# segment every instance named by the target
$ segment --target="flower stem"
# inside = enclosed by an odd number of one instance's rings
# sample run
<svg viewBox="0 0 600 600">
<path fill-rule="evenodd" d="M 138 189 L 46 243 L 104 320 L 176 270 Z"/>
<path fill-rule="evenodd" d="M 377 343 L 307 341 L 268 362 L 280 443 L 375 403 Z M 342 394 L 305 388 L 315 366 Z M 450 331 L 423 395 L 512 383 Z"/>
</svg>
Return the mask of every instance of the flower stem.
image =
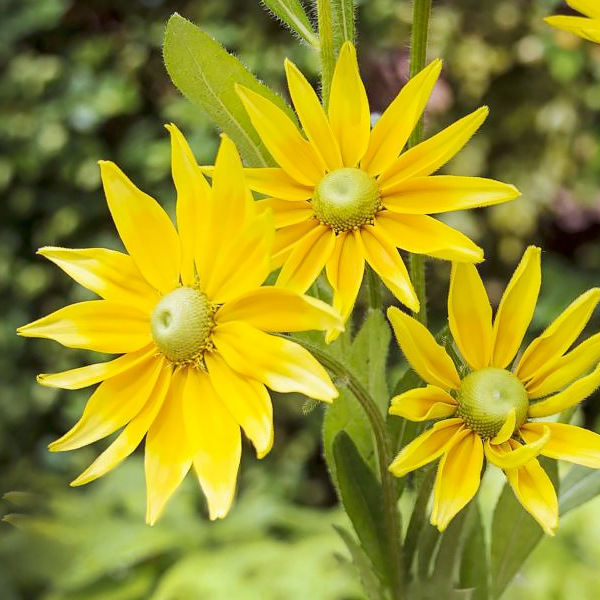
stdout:
<svg viewBox="0 0 600 600">
<path fill-rule="evenodd" d="M 317 12 L 319 36 L 319 44 L 321 67 L 321 89 L 323 106 L 327 109 L 329 100 L 329 95 L 331 83 L 335 66 L 335 60 L 334 41 L 331 10 L 331 0 L 317 0 Z"/>
<path fill-rule="evenodd" d="M 431 11 L 432 0 L 413 0 L 413 18 L 411 34 L 410 63 L 410 78 L 421 71 L 425 66 L 429 23 Z M 420 311 L 414 315 L 422 324 L 427 325 L 426 295 L 425 262 L 423 255 L 410 254 L 410 269 L 411 277 L 420 305 Z M 423 140 L 423 119 L 421 118 L 418 122 L 408 142 L 408 148 L 413 147 Z"/>
</svg>

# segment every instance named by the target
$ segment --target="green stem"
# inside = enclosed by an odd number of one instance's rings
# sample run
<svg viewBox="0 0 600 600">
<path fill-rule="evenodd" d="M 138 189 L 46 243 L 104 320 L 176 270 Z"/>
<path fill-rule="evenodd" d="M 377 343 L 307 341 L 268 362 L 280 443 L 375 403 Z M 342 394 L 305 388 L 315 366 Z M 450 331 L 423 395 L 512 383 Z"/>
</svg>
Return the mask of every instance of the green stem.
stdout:
<svg viewBox="0 0 600 600">
<path fill-rule="evenodd" d="M 379 279 L 377 275 L 371 267 L 367 265 L 367 281 L 369 296 L 369 304 L 370 308 L 379 311 L 382 305 L 382 300 L 381 287 Z"/>
<path fill-rule="evenodd" d="M 331 83 L 335 66 L 335 56 L 333 31 L 331 9 L 331 0 L 317 0 L 317 12 L 319 35 L 319 43 L 321 67 L 321 87 L 323 105 L 327 110 L 329 99 L 329 95 Z"/>
<path fill-rule="evenodd" d="M 392 458 L 387 437 L 385 422 L 376 404 L 360 382 L 346 367 L 321 349 L 303 340 L 294 339 L 308 350 L 333 374 L 348 388 L 358 401 L 365 412 L 373 430 L 377 451 L 386 520 L 386 529 L 389 535 L 389 544 L 388 551 L 392 568 L 390 575 L 393 579 L 390 583 L 392 600 L 402 600 L 404 587 L 402 547 L 401 542 L 401 528 L 397 506 L 394 476 L 389 472 L 388 467 Z"/>
<path fill-rule="evenodd" d="M 431 11 L 432 0 L 413 0 L 413 18 L 411 34 L 410 63 L 410 77 L 416 76 L 425 66 L 429 23 Z M 427 325 L 425 268 L 425 261 L 422 255 L 410 254 L 410 269 L 411 277 L 420 305 L 420 311 L 414 315 L 422 324 Z M 413 147 L 423 140 L 423 119 L 421 118 L 418 122 L 408 142 L 408 148 Z"/>
</svg>

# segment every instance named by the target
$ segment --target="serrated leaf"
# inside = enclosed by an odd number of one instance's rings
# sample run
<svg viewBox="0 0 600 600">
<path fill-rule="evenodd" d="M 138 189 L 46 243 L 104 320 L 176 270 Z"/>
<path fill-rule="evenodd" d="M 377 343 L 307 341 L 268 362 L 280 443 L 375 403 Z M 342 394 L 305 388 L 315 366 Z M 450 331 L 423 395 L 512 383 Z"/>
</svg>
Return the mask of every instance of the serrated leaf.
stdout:
<svg viewBox="0 0 600 600">
<path fill-rule="evenodd" d="M 577 465 L 574 465 L 561 482 L 559 500 L 559 511 L 562 516 L 577 507 L 594 498 L 600 493 L 600 471 Z"/>
<path fill-rule="evenodd" d="M 330 0 L 334 49 L 336 56 L 345 40 L 354 43 L 355 31 L 355 13 L 354 0 Z"/>
<path fill-rule="evenodd" d="M 248 166 L 265 167 L 273 163 L 269 153 L 258 136 L 235 90 L 235 84 L 239 83 L 264 96 L 285 110 L 292 116 L 294 115 L 281 98 L 263 84 L 235 57 L 226 51 L 217 41 L 191 22 L 176 13 L 168 21 L 165 34 L 163 54 L 167 70 L 173 82 L 186 97 L 204 110 L 218 127 L 232 138 Z"/>
<path fill-rule="evenodd" d="M 306 13 L 299 0 L 261 0 L 261 3 L 287 26 L 290 30 L 298 35 L 311 46 L 317 48 L 319 44 L 318 38 L 310 21 Z"/>
</svg>

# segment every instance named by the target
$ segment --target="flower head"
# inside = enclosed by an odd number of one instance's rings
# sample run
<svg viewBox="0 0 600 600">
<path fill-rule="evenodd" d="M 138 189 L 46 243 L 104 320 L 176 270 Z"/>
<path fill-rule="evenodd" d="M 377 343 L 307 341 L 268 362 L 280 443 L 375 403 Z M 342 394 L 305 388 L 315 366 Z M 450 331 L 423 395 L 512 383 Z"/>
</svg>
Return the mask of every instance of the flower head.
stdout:
<svg viewBox="0 0 600 600">
<path fill-rule="evenodd" d="M 594 42 L 600 43 L 600 3 L 596 0 L 567 0 L 567 4 L 575 10 L 585 15 L 585 17 L 577 16 L 553 16 L 543 19 L 550 25 L 559 29 L 573 33 L 584 39 Z"/>
<path fill-rule="evenodd" d="M 90 398 L 78 424 L 49 447 L 57 452 L 82 447 L 123 428 L 119 436 L 72 485 L 84 484 L 106 473 L 131 454 L 145 437 L 145 466 L 148 522 L 153 523 L 192 466 L 206 496 L 211 519 L 225 517 L 232 503 L 241 453 L 240 426 L 261 458 L 269 452 L 273 441 L 272 404 L 265 386 L 280 392 L 298 392 L 322 401 L 331 401 L 338 394 L 326 372 L 308 352 L 294 342 L 269 333 L 343 327 L 339 316 L 326 304 L 290 290 L 260 286 L 269 274 L 273 227 L 270 214 L 258 215 L 234 144 L 224 136 L 217 158 L 212 188 L 206 182 L 185 139 L 174 125 L 170 125 L 173 179 L 177 190 L 177 231 L 161 205 L 138 189 L 112 162 L 100 162 L 102 179 L 110 212 L 128 254 L 105 249 L 43 248 L 38 252 L 58 265 L 71 277 L 103 299 L 70 305 L 19 329 L 21 336 L 50 338 L 68 347 L 123 354 L 114 360 L 37 378 L 44 385 L 72 390 L 100 383 Z"/>
<path fill-rule="evenodd" d="M 436 60 L 406 84 L 372 129 L 369 105 L 358 67 L 354 46 L 347 41 L 341 49 L 332 81 L 327 115 L 314 90 L 293 63 L 286 59 L 285 68 L 290 93 L 304 136 L 285 112 L 257 93 L 240 86 L 238 91 L 254 126 L 279 167 L 246 169 L 250 188 L 270 197 L 258 202 L 261 206 L 272 209 L 277 229 L 274 246 L 273 267 L 282 267 L 276 284 L 304 293 L 324 268 L 334 292 L 334 304 L 345 320 L 349 317 L 361 284 L 365 262 L 369 263 L 396 297 L 412 310 L 419 310 L 419 303 L 398 248 L 447 260 L 477 262 L 483 260 L 483 251 L 464 235 L 427 215 L 500 203 L 517 197 L 520 193 L 512 186 L 485 178 L 431 175 L 456 154 L 477 130 L 487 116 L 488 108 L 482 107 L 410 150 L 402 151 L 421 116 L 441 70 L 441 62 Z"/>
<path fill-rule="evenodd" d="M 390 308 L 388 314 L 401 349 L 413 368 L 428 385 L 424 388 L 410 390 L 392 399 L 390 413 L 415 421 L 441 419 L 399 452 L 389 469 L 396 475 L 401 476 L 441 457 L 436 477 L 431 522 L 442 531 L 478 490 L 484 459 L 504 470 L 508 481 L 522 505 L 550 535 L 558 524 L 558 503 L 553 485 L 535 457 L 540 455 L 600 469 L 600 435 L 572 425 L 536 419 L 554 415 L 579 403 L 600 385 L 600 333 L 570 349 L 584 328 L 600 298 L 600 289 L 595 288 L 581 295 L 539 336 L 531 342 L 513 366 L 514 361 L 534 311 L 541 282 L 539 248 L 529 246 L 504 293 L 494 320 L 486 291 L 473 264 L 453 264 L 448 302 L 449 325 L 455 343 L 466 364 L 467 373 L 461 377 L 452 359 L 422 324 L 395 308 Z"/>
</svg>

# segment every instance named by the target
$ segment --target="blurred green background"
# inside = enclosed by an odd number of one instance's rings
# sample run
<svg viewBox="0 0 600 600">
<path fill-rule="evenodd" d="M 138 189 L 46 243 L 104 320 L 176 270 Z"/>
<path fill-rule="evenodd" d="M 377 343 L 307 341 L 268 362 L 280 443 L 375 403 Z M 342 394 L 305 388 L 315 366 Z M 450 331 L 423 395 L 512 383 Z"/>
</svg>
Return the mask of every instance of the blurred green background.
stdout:
<svg viewBox="0 0 600 600">
<path fill-rule="evenodd" d="M 1 514 L 18 513 L 0 526 L 0 600 L 106 600 L 285 599 L 353 600 L 362 596 L 332 523 L 344 523 L 320 455 L 321 409 L 303 415 L 301 398 L 289 395 L 275 399 L 276 443 L 273 452 L 260 464 L 245 447 L 237 502 L 227 521 L 208 524 L 201 495 L 191 478 L 168 507 L 161 522 L 152 529 L 144 525 L 143 465 L 138 455 L 106 477 L 82 490 L 67 484 L 94 459 L 104 444 L 56 456 L 45 447 L 75 422 L 89 393 L 45 389 L 35 383 L 35 374 L 71 368 L 99 358 L 47 342 L 16 338 L 15 327 L 88 295 L 34 253 L 40 245 L 119 247 L 100 188 L 97 159 L 114 159 L 137 184 L 172 210 L 174 197 L 169 171 L 169 140 L 163 124 L 174 120 L 187 136 L 200 162 L 212 162 L 218 138 L 208 119 L 176 92 L 162 64 L 161 43 L 166 20 L 174 10 L 204 27 L 268 83 L 285 95 L 282 62 L 287 55 L 315 80 L 318 59 L 268 16 L 257 0 L 129 0 L 0 0 L 0 491 L 9 493 L 2 502 Z M 579 293 L 600 281 L 600 47 L 546 27 L 541 18 L 564 8 L 555 0 L 435 0 L 429 57 L 444 57 L 444 72 L 429 105 L 426 130 L 434 132 L 484 103 L 492 109 L 486 125 L 445 171 L 456 174 L 490 176 L 518 185 L 524 198 L 492 209 L 447 215 L 446 220 L 479 241 L 489 257 L 482 269 L 495 302 L 527 243 L 543 246 L 544 284 L 534 324 L 538 331 Z M 595 500 L 563 521 L 556 539 L 543 542 L 504 598 L 595 600 L 600 596 L 597 569 L 600 559 L 600 503 Z M 364 0 L 358 3 L 359 55 L 373 111 L 383 110 L 406 79 L 411 5 L 409 0 Z M 449 265 L 432 261 L 428 269 L 431 314 L 442 325 Z M 598 396 L 587 403 L 582 418 L 589 427 L 598 429 Z M 598 314 L 589 329 L 599 330 Z"/>
</svg>

